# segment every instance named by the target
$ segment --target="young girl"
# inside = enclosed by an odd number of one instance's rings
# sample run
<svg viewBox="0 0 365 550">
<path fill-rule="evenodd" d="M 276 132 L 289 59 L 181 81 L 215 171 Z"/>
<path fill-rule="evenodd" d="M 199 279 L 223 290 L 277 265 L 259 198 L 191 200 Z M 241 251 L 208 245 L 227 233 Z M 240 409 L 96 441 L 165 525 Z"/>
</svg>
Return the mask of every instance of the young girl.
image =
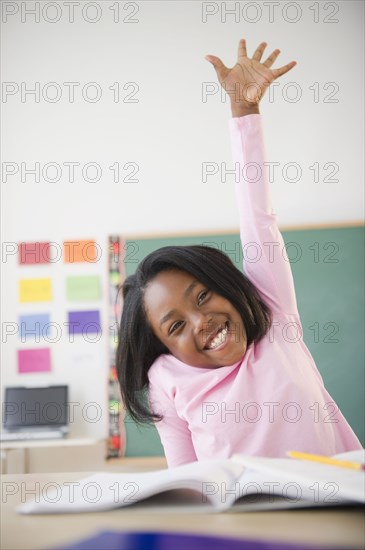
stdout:
<svg viewBox="0 0 365 550">
<path fill-rule="evenodd" d="M 297 332 L 302 330 L 289 260 L 283 257 L 284 243 L 271 207 L 270 190 L 265 162 L 263 134 L 259 103 L 271 82 L 295 67 L 295 61 L 279 69 L 270 69 L 280 52 L 276 50 L 261 64 L 261 58 L 267 43 L 260 44 L 251 59 L 247 56 L 245 40 L 240 40 L 236 65 L 230 70 L 214 55 L 205 58 L 213 64 L 220 82 L 230 97 L 233 117 L 229 124 L 234 162 L 239 164 L 240 180 L 235 182 L 240 221 L 241 244 L 253 243 L 260 252 L 258 261 L 244 264 L 245 276 L 240 272 L 226 255 L 216 249 L 204 246 L 164 247 L 150 254 L 140 263 L 135 274 L 126 279 L 123 286 L 124 303 L 117 354 L 118 377 L 125 407 L 137 422 L 155 421 L 162 442 L 169 467 L 207 458 L 229 458 L 233 453 L 284 458 L 288 449 L 326 455 L 363 448 L 324 386 L 311 354 Z M 149 405 L 145 398 L 147 388 Z"/>
</svg>

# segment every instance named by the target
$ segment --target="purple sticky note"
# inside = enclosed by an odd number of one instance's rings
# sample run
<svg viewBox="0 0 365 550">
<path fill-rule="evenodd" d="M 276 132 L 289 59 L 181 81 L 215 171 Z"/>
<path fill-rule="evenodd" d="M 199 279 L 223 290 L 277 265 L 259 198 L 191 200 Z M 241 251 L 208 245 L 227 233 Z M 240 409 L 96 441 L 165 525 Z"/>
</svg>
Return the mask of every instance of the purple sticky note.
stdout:
<svg viewBox="0 0 365 550">
<path fill-rule="evenodd" d="M 34 349 L 26 349 L 18 350 L 18 373 L 42 372 L 51 371 L 50 348 L 36 348 Z"/>
<path fill-rule="evenodd" d="M 69 333 L 70 335 L 80 334 L 86 337 L 90 334 L 101 334 L 100 319 L 100 314 L 98 310 L 94 311 L 74 311 L 68 313 Z"/>
</svg>

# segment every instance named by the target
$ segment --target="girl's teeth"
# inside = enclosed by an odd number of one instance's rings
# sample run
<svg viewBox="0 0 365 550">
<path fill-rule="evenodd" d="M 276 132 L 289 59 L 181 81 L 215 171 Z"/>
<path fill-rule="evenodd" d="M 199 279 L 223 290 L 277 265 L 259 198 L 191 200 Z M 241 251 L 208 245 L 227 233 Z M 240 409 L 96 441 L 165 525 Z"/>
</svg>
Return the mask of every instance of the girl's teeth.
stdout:
<svg viewBox="0 0 365 550">
<path fill-rule="evenodd" d="M 227 335 L 228 331 L 227 327 L 224 327 L 226 328 L 222 329 L 210 344 L 209 347 L 209 349 L 213 349 L 217 347 L 218 347 L 218 345 L 222 344 L 225 339 Z"/>
</svg>

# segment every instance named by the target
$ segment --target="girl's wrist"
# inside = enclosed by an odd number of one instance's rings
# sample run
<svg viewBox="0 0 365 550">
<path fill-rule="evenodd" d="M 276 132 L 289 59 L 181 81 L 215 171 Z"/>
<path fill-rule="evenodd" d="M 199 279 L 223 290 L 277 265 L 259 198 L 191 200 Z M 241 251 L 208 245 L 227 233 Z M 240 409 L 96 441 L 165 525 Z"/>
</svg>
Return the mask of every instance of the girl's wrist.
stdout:
<svg viewBox="0 0 365 550">
<path fill-rule="evenodd" d="M 233 101 L 231 102 L 231 106 L 232 116 L 235 117 L 240 117 L 251 114 L 260 114 L 259 108 L 259 104 L 257 103 L 247 104 L 237 103 Z"/>
</svg>

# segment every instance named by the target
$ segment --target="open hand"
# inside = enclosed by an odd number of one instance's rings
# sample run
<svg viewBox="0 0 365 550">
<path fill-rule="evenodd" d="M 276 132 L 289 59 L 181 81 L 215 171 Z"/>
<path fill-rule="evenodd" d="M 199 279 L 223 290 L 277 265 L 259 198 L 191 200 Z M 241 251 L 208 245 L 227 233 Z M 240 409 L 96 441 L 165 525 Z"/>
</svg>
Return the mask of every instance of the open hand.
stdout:
<svg viewBox="0 0 365 550">
<path fill-rule="evenodd" d="M 235 104 L 244 107 L 250 107 L 258 105 L 270 84 L 276 79 L 289 71 L 296 65 L 295 60 L 277 69 L 269 69 L 273 64 L 280 53 L 280 49 L 275 49 L 265 62 L 261 64 L 261 58 L 268 43 L 263 42 L 258 46 L 252 58 L 247 57 L 246 44 L 245 39 L 241 39 L 239 43 L 237 62 L 233 68 L 227 68 L 219 58 L 208 54 L 205 58 L 214 66 L 220 83 L 230 97 L 232 106 Z"/>
</svg>

